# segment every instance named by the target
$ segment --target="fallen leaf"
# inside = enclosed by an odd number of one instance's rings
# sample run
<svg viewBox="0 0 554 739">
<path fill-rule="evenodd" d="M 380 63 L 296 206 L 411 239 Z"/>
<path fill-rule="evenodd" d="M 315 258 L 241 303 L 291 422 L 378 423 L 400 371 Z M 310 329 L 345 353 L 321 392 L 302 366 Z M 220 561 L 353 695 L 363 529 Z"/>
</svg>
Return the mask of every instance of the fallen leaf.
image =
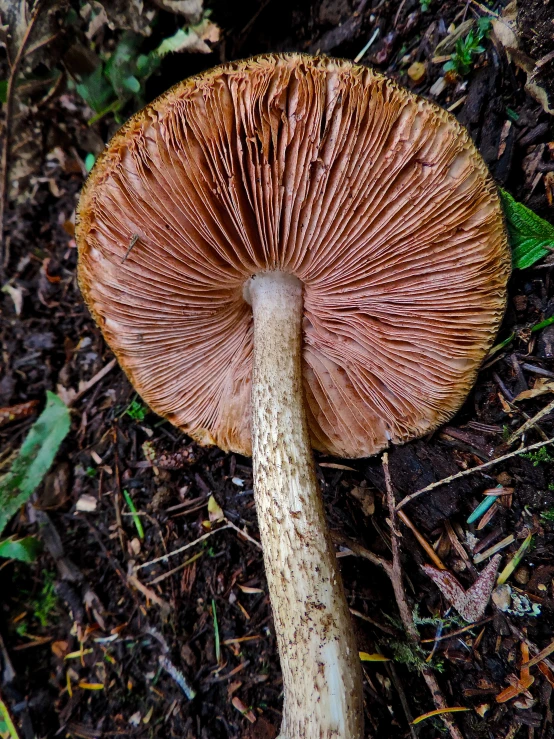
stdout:
<svg viewBox="0 0 554 739">
<path fill-rule="evenodd" d="M 202 15 L 203 5 L 203 0 L 154 0 L 155 4 L 164 10 L 171 12 L 175 14 L 184 16 L 189 23 L 197 23 L 200 19 Z"/>
<path fill-rule="evenodd" d="M 224 519 L 224 514 L 221 508 L 213 495 L 211 495 L 208 501 L 208 506 L 209 521 L 213 523 L 214 522 Z"/>
<path fill-rule="evenodd" d="M 256 717 L 252 711 L 244 704 L 238 696 L 234 696 L 231 701 L 233 706 L 251 723 L 256 723 Z"/>
<path fill-rule="evenodd" d="M 156 50 L 158 55 L 162 57 L 169 53 L 181 52 L 185 51 L 190 52 L 196 52 L 208 54 L 213 52 L 206 42 L 216 43 L 219 39 L 220 33 L 220 28 L 206 17 L 199 24 L 178 30 L 173 36 L 165 39 Z"/>
<path fill-rule="evenodd" d="M 538 378 L 535 383 L 532 389 L 521 392 L 514 398 L 514 402 L 526 399 L 531 399 L 549 393 L 554 392 L 554 382 L 545 378 Z"/>
<path fill-rule="evenodd" d="M 391 660 L 380 653 L 371 654 L 366 652 L 359 652 L 359 657 L 361 661 L 366 662 L 386 662 Z"/>
<path fill-rule="evenodd" d="M 12 422 L 24 419 L 34 414 L 39 403 L 37 400 L 27 402 L 6 407 L 0 409 L 0 427 L 8 424 Z"/>
<path fill-rule="evenodd" d="M 441 57 L 447 55 L 449 55 L 455 51 L 457 41 L 466 35 L 473 26 L 475 22 L 474 19 L 468 19 L 455 28 L 443 39 L 437 44 L 433 53 L 433 57 Z"/>
<path fill-rule="evenodd" d="M 408 76 L 414 83 L 418 84 L 425 78 L 426 72 L 426 67 L 425 63 L 421 62 L 415 62 L 410 65 L 407 71 Z"/>
<path fill-rule="evenodd" d="M 85 494 L 80 497 L 75 506 L 76 510 L 81 511 L 81 513 L 91 513 L 96 510 L 98 503 L 97 499 L 92 495 L 87 495 Z"/>
<path fill-rule="evenodd" d="M 476 582 L 466 591 L 454 575 L 447 570 L 439 570 L 429 565 L 422 565 L 423 570 L 432 579 L 446 599 L 457 611 L 466 622 L 471 623 L 480 620 L 483 616 L 490 599 L 495 582 L 497 572 L 501 559 L 501 555 L 495 555 L 487 566 L 480 574 Z"/>
<path fill-rule="evenodd" d="M 24 294 L 22 288 L 6 283 L 2 288 L 2 292 L 8 294 L 12 300 L 14 304 L 14 308 L 17 316 L 20 316 L 22 311 Z"/>
</svg>

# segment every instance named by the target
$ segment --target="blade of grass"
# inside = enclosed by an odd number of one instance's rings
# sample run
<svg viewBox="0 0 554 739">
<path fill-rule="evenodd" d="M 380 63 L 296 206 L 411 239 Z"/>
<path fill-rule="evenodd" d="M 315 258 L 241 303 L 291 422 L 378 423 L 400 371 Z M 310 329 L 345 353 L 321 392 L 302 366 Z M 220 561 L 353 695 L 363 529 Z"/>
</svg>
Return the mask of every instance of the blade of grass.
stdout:
<svg viewBox="0 0 554 739">
<path fill-rule="evenodd" d="M 546 319 L 536 324 L 531 328 L 531 332 L 535 332 L 550 325 L 554 323 L 554 316 L 551 317 Z"/>
<path fill-rule="evenodd" d="M 133 521 L 137 530 L 138 535 L 140 539 L 144 539 L 144 530 L 139 516 L 137 510 L 131 497 L 127 490 L 123 490 L 123 494 L 132 515 Z"/>
<path fill-rule="evenodd" d="M 0 721 L 4 723 L 8 734 L 11 739 L 19 739 L 18 733 L 7 708 L 3 701 L 0 698 Z"/>
<path fill-rule="evenodd" d="M 217 617 L 215 599 L 212 599 L 212 611 L 214 627 L 215 651 L 217 663 L 220 664 L 221 653 L 219 629 Z"/>
<path fill-rule="evenodd" d="M 502 571 L 498 577 L 497 581 L 497 585 L 501 585 L 505 583 L 518 566 L 524 555 L 531 545 L 532 539 L 532 535 L 530 532 L 515 554 Z"/>
</svg>

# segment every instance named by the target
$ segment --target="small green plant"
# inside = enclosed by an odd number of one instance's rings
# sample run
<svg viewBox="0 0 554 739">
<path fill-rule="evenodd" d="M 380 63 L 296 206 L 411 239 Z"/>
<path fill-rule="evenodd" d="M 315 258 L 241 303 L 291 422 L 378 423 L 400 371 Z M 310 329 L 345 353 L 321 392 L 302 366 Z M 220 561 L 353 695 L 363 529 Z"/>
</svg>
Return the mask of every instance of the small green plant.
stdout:
<svg viewBox="0 0 554 739">
<path fill-rule="evenodd" d="M 395 640 L 391 640 L 388 644 L 393 653 L 394 661 L 404 664 L 410 671 L 418 672 L 426 668 L 431 667 L 441 673 L 444 669 L 444 663 L 440 660 L 435 660 L 429 663 L 426 660 L 427 655 L 419 646 Z"/>
<path fill-rule="evenodd" d="M 130 404 L 125 411 L 125 414 L 134 420 L 141 422 L 144 420 L 148 412 L 148 408 L 135 398 Z"/>
<path fill-rule="evenodd" d="M 554 492 L 554 482 L 550 482 L 548 485 L 548 490 Z"/>
<path fill-rule="evenodd" d="M 450 59 L 443 67 L 444 72 L 453 72 L 460 76 L 465 76 L 471 71 L 476 56 L 484 52 L 485 49 L 482 43 L 487 37 L 490 31 L 491 23 L 488 18 L 479 18 L 477 22 L 477 27 L 471 31 L 463 38 L 457 40 L 455 50 Z"/>
<path fill-rule="evenodd" d="M 85 475 L 90 478 L 94 478 L 97 476 L 98 472 L 96 468 L 89 466 L 88 466 L 85 471 Z"/>
<path fill-rule="evenodd" d="M 419 606 L 417 603 L 412 613 L 412 620 L 416 626 L 428 626 L 441 627 L 444 629 L 455 627 L 459 628 L 466 625 L 464 621 L 455 613 L 451 615 L 442 618 L 438 616 L 426 617 L 419 616 Z"/>
<path fill-rule="evenodd" d="M 43 572 L 43 584 L 39 593 L 34 597 L 27 591 L 21 591 L 21 595 L 29 597 L 25 604 L 31 612 L 34 619 L 43 627 L 47 627 L 51 621 L 51 618 L 58 605 L 58 597 L 55 591 L 55 574 L 47 570 Z M 25 636 L 28 632 L 29 628 L 26 618 L 17 624 L 16 631 L 21 636 Z"/>
<path fill-rule="evenodd" d="M 420 0 L 420 8 L 422 13 L 425 13 L 429 11 L 431 3 L 431 0 Z"/>
<path fill-rule="evenodd" d="M 554 508 L 550 508 L 540 514 L 540 516 L 543 521 L 550 522 L 554 522 Z"/>
<path fill-rule="evenodd" d="M 554 462 L 554 458 L 548 451 L 545 446 L 535 451 L 530 452 L 526 454 L 522 454 L 521 456 L 531 461 L 534 467 L 536 467 L 543 463 L 550 463 Z"/>
<path fill-rule="evenodd" d="M 58 597 L 55 591 L 55 574 L 45 570 L 44 574 L 44 584 L 38 597 L 33 603 L 33 615 L 44 628 L 48 625 L 50 618 L 58 603 Z"/>
<path fill-rule="evenodd" d="M 203 39 L 216 40 L 218 29 L 209 19 L 209 10 L 198 24 L 180 29 L 173 35 L 164 39 L 158 47 L 145 54 L 140 51 L 145 39 L 139 34 L 128 31 L 124 32 L 119 39 L 114 50 L 100 57 L 100 63 L 92 73 L 81 78 L 75 85 L 76 91 L 96 114 L 88 123 L 93 123 L 109 112 L 113 112 L 117 122 L 122 122 L 126 118 L 119 113 L 132 100 L 134 109 L 145 105 L 145 85 L 149 77 L 159 69 L 163 57 L 169 53 L 186 51 L 211 51 Z"/>
</svg>

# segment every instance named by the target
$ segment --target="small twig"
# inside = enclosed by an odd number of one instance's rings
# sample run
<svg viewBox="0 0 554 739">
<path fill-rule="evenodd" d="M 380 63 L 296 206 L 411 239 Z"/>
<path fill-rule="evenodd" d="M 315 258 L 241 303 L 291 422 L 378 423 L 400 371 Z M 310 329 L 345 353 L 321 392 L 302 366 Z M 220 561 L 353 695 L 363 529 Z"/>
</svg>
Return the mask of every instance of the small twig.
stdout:
<svg viewBox="0 0 554 739">
<path fill-rule="evenodd" d="M 141 592 L 145 597 L 153 602 L 160 607 L 160 609 L 164 618 L 168 617 L 171 610 L 170 605 L 145 585 L 139 581 L 137 577 L 133 575 L 127 575 L 127 582 Z"/>
<path fill-rule="evenodd" d="M 530 652 L 535 656 L 540 654 L 541 650 L 531 641 L 529 639 L 526 634 L 522 631 L 509 619 L 507 619 L 508 625 L 514 636 L 521 641 L 525 643 L 528 647 Z M 554 671 L 554 664 L 551 660 L 547 658 L 543 658 L 542 660 L 550 669 L 550 670 Z"/>
<path fill-rule="evenodd" d="M 467 626 L 457 629 L 457 630 L 428 639 L 422 639 L 420 643 L 434 643 L 452 638 L 468 631 L 479 627 L 493 620 L 493 617 L 488 617 L 484 619 L 475 623 L 468 624 Z"/>
<path fill-rule="evenodd" d="M 103 378 L 115 367 L 118 359 L 114 358 L 90 379 L 82 385 L 73 399 L 68 404 L 70 407 Z"/>
<path fill-rule="evenodd" d="M 427 541 L 408 517 L 403 511 L 399 511 L 398 516 L 403 523 L 410 529 L 419 543 L 427 554 L 428 556 L 438 569 L 445 570 L 445 566 L 432 547 Z"/>
<path fill-rule="evenodd" d="M 392 556 L 391 581 L 402 621 L 409 640 L 415 644 L 419 644 L 419 635 L 414 623 L 407 603 L 402 580 L 402 569 L 400 555 L 399 535 L 395 524 L 397 519 L 394 496 L 388 463 L 388 454 L 386 451 L 382 457 L 382 464 L 385 480 L 387 501 L 391 523 L 391 536 Z"/>
<path fill-rule="evenodd" d="M 43 0 L 37 0 L 32 10 L 30 19 L 12 65 L 10 67 L 7 84 L 5 110 L 4 133 L 0 165 L 0 285 L 4 280 L 5 265 L 4 236 L 4 222 L 8 193 L 9 166 L 11 139 L 14 111 L 14 99 L 17 80 L 20 66 L 25 54 L 32 31 L 43 4 Z"/>
<path fill-rule="evenodd" d="M 377 555 L 376 555 L 362 546 L 346 537 L 335 532 L 330 532 L 331 538 L 336 545 L 341 545 L 345 546 L 349 549 L 356 555 L 364 558 L 371 562 L 375 565 L 381 567 L 387 574 L 390 578 L 392 573 L 392 566 L 389 562 Z"/>
<path fill-rule="evenodd" d="M 257 547 L 259 549 L 263 551 L 263 548 L 260 542 L 255 539 L 248 534 L 233 523 L 229 519 L 225 518 L 223 519 L 227 524 L 228 526 L 238 532 L 242 536 Z"/>
<path fill-rule="evenodd" d="M 185 695 L 189 700 L 193 700 L 196 695 L 196 691 L 192 688 L 181 671 L 177 669 L 165 655 L 159 655 L 159 661 L 160 665 L 173 679 L 181 689 Z"/>
<path fill-rule="evenodd" d="M 384 452 L 382 462 L 386 488 L 386 494 L 391 524 L 391 533 L 392 555 L 393 559 L 391 581 L 403 625 L 409 641 L 415 646 L 419 646 L 419 635 L 413 621 L 404 591 L 400 555 L 400 547 L 396 524 L 397 516 L 394 496 L 388 463 L 388 453 Z M 424 667 L 421 672 L 433 698 L 434 703 L 437 709 L 443 709 L 448 707 L 447 703 L 433 672 L 430 668 Z M 457 726 L 448 714 L 443 714 L 441 717 L 448 729 L 452 739 L 464 739 Z"/>
<path fill-rule="evenodd" d="M 139 234 L 134 233 L 131 238 L 126 252 L 121 262 L 122 265 L 127 259 L 131 251 L 137 242 L 140 238 Z"/>
<path fill-rule="evenodd" d="M 170 577 L 174 574 L 180 571 L 189 565 L 193 563 L 198 559 L 203 556 L 204 552 L 199 552 L 188 559 L 176 567 L 165 573 L 155 578 L 147 583 L 148 586 L 153 585 L 158 583 Z"/>
<path fill-rule="evenodd" d="M 393 637 L 397 637 L 398 633 L 392 628 L 388 626 L 381 624 L 375 620 L 358 611 L 354 609 L 350 608 L 349 610 L 351 614 L 369 623 L 375 627 L 388 634 Z"/>
<path fill-rule="evenodd" d="M 167 561 L 170 557 L 175 556 L 197 544 L 205 540 L 209 537 L 226 529 L 231 528 L 228 524 L 208 532 L 197 539 L 171 552 L 142 564 L 136 567 L 135 570 L 137 571 L 143 568 L 154 564 L 161 561 Z"/>
<path fill-rule="evenodd" d="M 417 734 L 416 730 L 412 724 L 414 717 L 412 713 L 404 690 L 393 663 L 391 662 L 385 664 L 385 668 L 388 673 L 399 696 L 400 700 L 410 731 L 412 739 L 417 739 Z"/>
<path fill-rule="evenodd" d="M 512 434 L 508 440 L 508 445 L 510 445 L 529 429 L 531 427 L 537 424 L 538 421 L 553 410 L 554 410 L 554 400 L 548 404 L 534 416 L 526 421 L 519 429 Z"/>
<path fill-rule="evenodd" d="M 121 483 L 119 467 L 119 457 L 117 443 L 117 430 L 114 425 L 112 429 L 115 464 L 114 463 L 115 472 L 116 486 L 114 492 L 113 499 L 116 521 L 117 531 L 123 556 L 126 556 L 126 548 L 125 544 L 126 540 L 125 531 L 123 527 L 123 522 L 121 514 L 120 500 L 121 498 Z"/>
<path fill-rule="evenodd" d="M 517 450 L 470 469 L 464 470 L 448 477 L 433 483 L 405 497 L 396 507 L 397 511 L 419 496 L 440 486 L 448 484 L 453 481 L 483 470 L 502 462 L 508 459 L 540 448 L 549 444 L 554 444 L 554 437 Z"/>
</svg>

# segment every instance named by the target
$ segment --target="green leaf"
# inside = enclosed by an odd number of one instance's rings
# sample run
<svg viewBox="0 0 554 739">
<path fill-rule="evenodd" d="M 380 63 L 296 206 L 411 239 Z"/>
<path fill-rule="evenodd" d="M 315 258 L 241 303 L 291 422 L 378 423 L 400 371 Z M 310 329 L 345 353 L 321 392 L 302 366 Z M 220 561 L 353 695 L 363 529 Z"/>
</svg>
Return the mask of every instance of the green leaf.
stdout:
<svg viewBox="0 0 554 739">
<path fill-rule="evenodd" d="M 0 103 L 6 103 L 7 99 L 7 80 L 0 80 Z"/>
<path fill-rule="evenodd" d="M 524 205 L 513 198 L 507 191 L 500 189 L 502 201 L 513 257 L 513 267 L 519 269 L 527 269 L 549 253 L 548 247 L 554 248 L 554 226 L 540 217 Z"/>
<path fill-rule="evenodd" d="M 47 391 L 47 403 L 44 410 L 31 428 L 10 471 L 0 479 L 0 535 L 9 520 L 34 492 L 48 471 L 62 442 L 70 428 L 70 411 L 61 399 L 53 393 Z"/>
<path fill-rule="evenodd" d="M 18 540 L 13 537 L 4 540 L 0 540 L 0 557 L 8 559 L 15 559 L 23 562 L 30 563 L 34 562 L 40 550 L 40 543 L 36 537 L 31 536 Z"/>
<path fill-rule="evenodd" d="M 140 92 L 141 86 L 139 81 L 134 75 L 130 75 L 122 80 L 122 86 L 127 90 L 133 94 L 137 94 Z"/>
<path fill-rule="evenodd" d="M 91 152 L 90 152 L 86 155 L 85 162 L 85 166 L 87 173 L 91 171 L 96 159 L 95 155 Z"/>
<path fill-rule="evenodd" d="M 101 63 L 91 74 L 83 78 L 81 82 L 76 85 L 76 90 L 86 103 L 92 109 L 97 113 L 106 108 L 109 103 L 113 100 L 114 94 L 112 87 L 104 75 Z"/>
</svg>

